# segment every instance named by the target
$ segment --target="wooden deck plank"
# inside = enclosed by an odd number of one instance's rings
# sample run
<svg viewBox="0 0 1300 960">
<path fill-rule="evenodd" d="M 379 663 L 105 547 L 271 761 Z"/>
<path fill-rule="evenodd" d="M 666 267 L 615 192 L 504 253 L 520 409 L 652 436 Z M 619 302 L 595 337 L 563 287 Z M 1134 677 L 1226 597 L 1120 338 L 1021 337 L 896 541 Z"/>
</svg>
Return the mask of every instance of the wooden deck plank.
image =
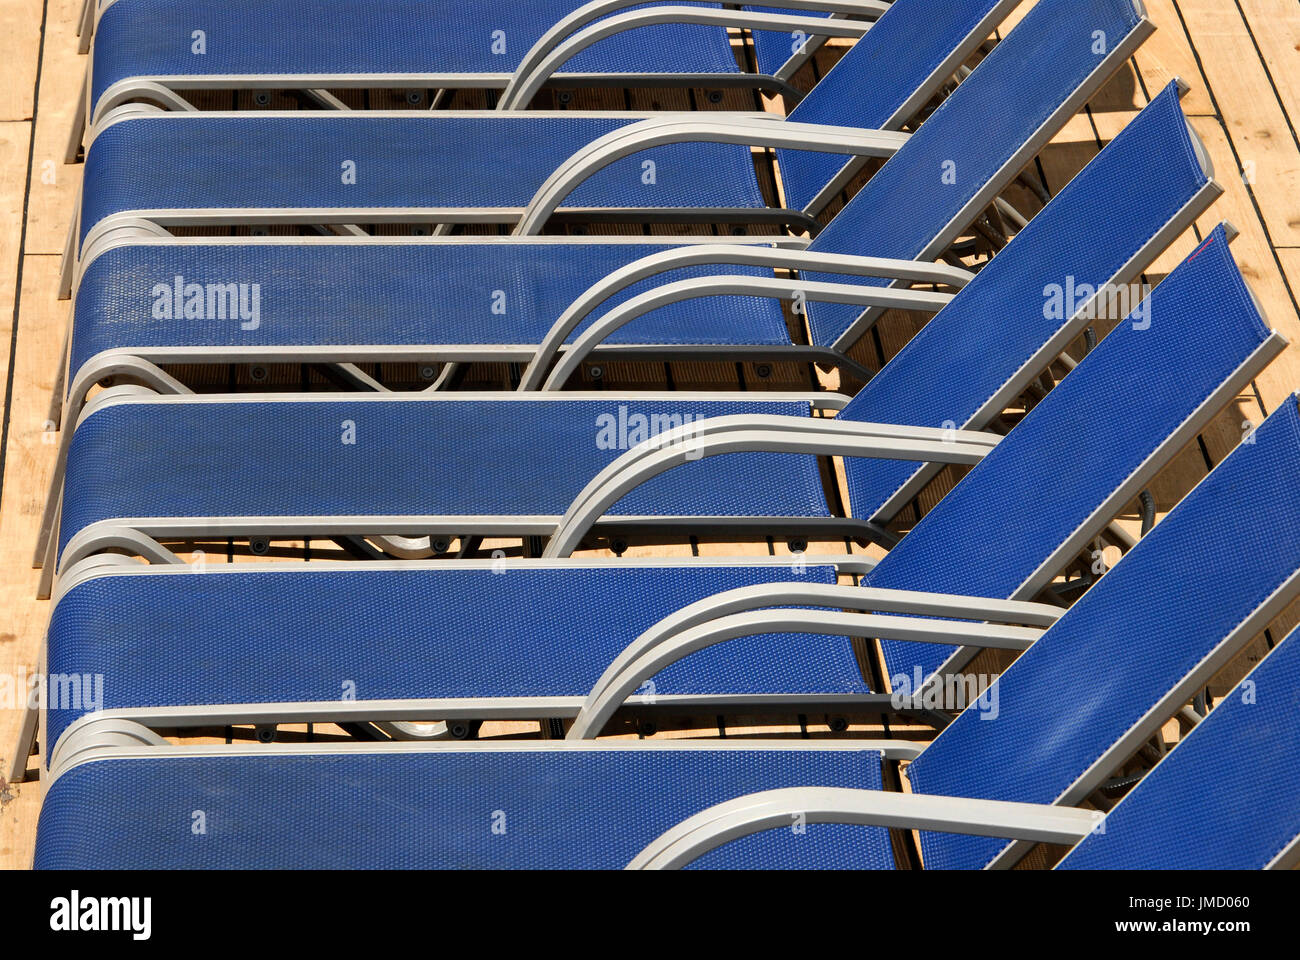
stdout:
<svg viewBox="0 0 1300 960">
<path fill-rule="evenodd" d="M 0 69 L 4 83 L 0 83 L 0 122 L 30 120 L 33 116 L 38 57 L 41 49 L 42 0 L 7 0 L 0 8 Z M 55 21 L 55 30 L 61 29 Z"/>
<path fill-rule="evenodd" d="M 54 27 L 46 39 L 40 81 L 38 117 L 36 123 L 31 191 L 28 199 L 26 253 L 61 254 L 71 214 L 78 194 L 83 168 L 81 164 L 64 165 L 63 157 L 87 59 L 76 53 L 76 38 L 72 32 Z M 50 19 L 57 24 L 75 16 L 79 6 L 78 0 L 50 0 Z"/>
<path fill-rule="evenodd" d="M 1199 82 L 1200 72 L 1186 32 L 1173 0 L 1143 0 L 1150 18 L 1157 28 L 1152 37 L 1136 52 L 1135 57 L 1148 97 L 1152 97 L 1177 76 L 1190 83 L 1192 88 L 1183 100 L 1184 110 L 1191 115 L 1211 115 L 1215 113 L 1208 88 Z"/>
<path fill-rule="evenodd" d="M 1245 17 L 1247 27 L 1263 62 L 1294 136 L 1300 124 L 1300 61 L 1300 5 L 1290 0 L 1237 0 L 1237 5 Z"/>
<path fill-rule="evenodd" d="M 25 256 L 18 332 L 12 365 L 14 387 L 9 412 L 3 491 L 0 503 L 0 598 L 9 624 L 0 636 L 0 672 L 11 678 L 31 674 L 36 668 L 49 610 L 49 602 L 35 600 L 38 571 L 31 569 L 30 558 L 40 518 L 44 493 L 56 450 L 45 427 L 46 401 L 52 382 L 53 366 L 49 360 L 60 347 L 65 306 L 53 297 L 58 271 L 56 256 Z M 26 866 L 30 860 L 41 789 L 39 781 L 10 786 L 13 797 L 0 814 L 0 866 Z M 0 709 L 0 741 L 6 761 L 18 734 L 21 711 Z"/>
<path fill-rule="evenodd" d="M 1283 352 L 1257 380 L 1267 408 L 1271 410 L 1300 380 L 1300 321 L 1293 297 L 1294 286 L 1290 286 L 1278 267 L 1277 254 L 1269 242 L 1247 184 L 1233 172 L 1237 169 L 1229 138 L 1222 124 L 1214 118 L 1194 118 L 1193 125 L 1213 159 L 1217 179 L 1225 188 L 1224 196 L 1197 221 L 1201 235 L 1207 235 L 1219 221 L 1228 220 L 1241 231 L 1231 248 L 1244 276 L 1259 299 L 1270 325 L 1284 335 L 1293 346 Z"/>
<path fill-rule="evenodd" d="M 1300 246 L 1300 150 L 1248 28 L 1235 5 L 1218 0 L 1177 0 L 1205 77 L 1232 142 L 1236 169 L 1242 172 L 1255 195 L 1271 243 L 1283 246 Z M 1225 111 L 1221 91 L 1232 90 L 1232 108 Z M 1229 176 L 1225 166 L 1221 176 Z"/>
</svg>

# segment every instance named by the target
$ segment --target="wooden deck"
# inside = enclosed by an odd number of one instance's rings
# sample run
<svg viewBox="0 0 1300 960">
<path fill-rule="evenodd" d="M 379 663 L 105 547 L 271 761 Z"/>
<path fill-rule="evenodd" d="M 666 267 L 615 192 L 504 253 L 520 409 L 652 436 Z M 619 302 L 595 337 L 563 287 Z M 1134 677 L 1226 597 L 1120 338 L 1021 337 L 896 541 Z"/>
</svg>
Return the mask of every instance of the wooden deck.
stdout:
<svg viewBox="0 0 1300 960">
<path fill-rule="evenodd" d="M 78 186 L 81 168 L 60 162 L 85 61 L 77 55 L 73 27 L 78 0 L 9 0 L 0 10 L 0 204 L 5 214 L 0 241 L 0 368 L 5 371 L 3 425 L 0 435 L 0 678 L 34 671 L 50 604 L 34 600 L 38 575 L 29 564 L 55 446 L 46 413 L 69 304 L 55 298 L 60 253 Z M 1300 53 L 1299 0 L 1145 0 L 1157 30 L 1133 61 L 1043 153 L 1033 172 L 1054 193 L 1175 75 L 1192 85 L 1183 103 L 1210 152 L 1225 195 L 1144 277 L 1154 284 L 1220 220 L 1229 220 L 1242 232 L 1232 248 L 1274 327 L 1294 343 L 1300 340 Z M 1231 449 L 1243 433 L 1243 421 L 1257 422 L 1300 385 L 1300 347 L 1293 346 L 1159 476 L 1151 488 L 1162 514 Z M 752 364 L 625 364 L 607 365 L 605 385 L 782 389 L 809 384 L 810 371 L 792 364 L 761 372 Z M 831 736 L 880 731 L 874 718 L 850 718 L 850 729 L 832 734 L 828 716 L 798 718 L 701 718 L 661 724 L 651 735 Z M 0 788 L 0 867 L 23 868 L 30 864 L 42 784 L 33 780 Z M 692 93 L 655 91 L 627 98 L 632 108 L 707 106 L 753 109 L 749 94 L 729 94 L 716 106 Z M 701 544 L 680 547 L 634 546 L 631 553 L 737 555 L 787 551 L 785 543 Z M 860 348 L 873 364 L 896 351 L 916 327 L 906 317 L 892 317 Z M 0 708 L 0 745 L 7 757 L 22 718 L 18 710 Z M 1218 688 L 1245 670 L 1263 649 L 1258 642 L 1221 676 Z M 539 734 L 536 724 L 499 724 L 483 735 Z M 953 481 L 943 476 L 917 500 L 922 513 Z M 1274 624 L 1274 637 L 1300 620 L 1295 607 Z M 810 552 L 844 553 L 845 543 L 810 544 Z M 837 55 L 824 50 L 809 81 Z M 1120 520 L 1136 530 L 1136 511 L 1129 510 Z M 629 726 L 618 735 L 636 737 L 650 732 Z M 892 735 L 924 735 L 893 724 Z M 588 105 L 589 93 L 576 92 L 574 106 Z M 279 544 L 290 556 L 307 545 Z M 483 371 L 484 385 L 498 386 L 491 371 Z M 1177 723 L 1169 724 L 1166 737 L 1177 738 Z"/>
</svg>

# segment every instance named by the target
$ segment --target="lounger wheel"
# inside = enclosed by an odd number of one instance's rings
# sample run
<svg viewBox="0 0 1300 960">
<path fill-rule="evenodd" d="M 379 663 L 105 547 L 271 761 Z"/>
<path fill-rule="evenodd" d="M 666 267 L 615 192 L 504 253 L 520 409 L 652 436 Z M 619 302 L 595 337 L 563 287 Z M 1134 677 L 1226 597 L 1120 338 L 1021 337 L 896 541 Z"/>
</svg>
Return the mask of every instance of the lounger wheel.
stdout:
<svg viewBox="0 0 1300 960">
<path fill-rule="evenodd" d="M 411 89 L 405 92 L 404 97 L 406 103 L 413 106 L 417 106 L 423 103 L 425 99 L 424 91 Z"/>
<path fill-rule="evenodd" d="M 755 366 L 755 374 L 761 379 L 768 379 L 772 373 L 772 368 L 770 364 L 762 363 Z"/>
<path fill-rule="evenodd" d="M 249 539 L 249 549 L 252 554 L 258 556 L 265 556 L 269 551 L 270 543 L 268 537 L 253 537 Z"/>
<path fill-rule="evenodd" d="M 476 739 L 483 721 L 473 720 L 448 720 L 446 723 L 448 736 L 452 739 L 459 740 Z"/>
<path fill-rule="evenodd" d="M 1124 795 L 1144 777 L 1145 772 L 1137 774 L 1115 777 L 1103 783 L 1099 789 L 1102 795 L 1108 799 L 1118 799 Z"/>
<path fill-rule="evenodd" d="M 787 547 L 793 553 L 805 553 L 808 547 L 807 539 L 795 537 L 787 539 Z"/>
<path fill-rule="evenodd" d="M 444 536 L 440 537 L 430 537 L 430 548 L 436 554 L 444 554 L 449 551 L 452 539 L 451 537 Z"/>
<path fill-rule="evenodd" d="M 830 731 L 836 733 L 842 733 L 847 731 L 849 725 L 846 718 L 838 716 L 831 716 L 827 721 Z"/>
<path fill-rule="evenodd" d="M 599 365 L 591 365 L 587 367 L 587 373 L 592 380 L 600 380 L 603 376 L 603 367 Z"/>
<path fill-rule="evenodd" d="M 268 106 L 271 101 L 271 96 L 269 92 L 265 91 L 257 91 L 254 95 L 254 103 L 259 106 Z"/>
<path fill-rule="evenodd" d="M 708 102 L 712 104 L 717 104 L 722 103 L 723 95 L 721 90 L 712 90 L 707 93 Z"/>
<path fill-rule="evenodd" d="M 266 380 L 269 375 L 269 370 L 263 365 L 255 364 L 249 366 L 249 375 L 252 380 L 256 382 L 262 382 Z"/>
<path fill-rule="evenodd" d="M 626 539 L 622 538 L 613 538 L 610 542 L 610 548 L 612 552 L 619 556 L 626 552 L 628 548 L 628 543 Z"/>
<path fill-rule="evenodd" d="M 259 742 L 266 744 L 273 743 L 277 736 L 277 726 L 273 724 L 255 726 L 255 735 Z"/>
<path fill-rule="evenodd" d="M 557 102 L 561 105 L 567 105 L 571 103 L 573 98 L 573 93 L 570 91 L 559 91 L 556 96 Z"/>
</svg>

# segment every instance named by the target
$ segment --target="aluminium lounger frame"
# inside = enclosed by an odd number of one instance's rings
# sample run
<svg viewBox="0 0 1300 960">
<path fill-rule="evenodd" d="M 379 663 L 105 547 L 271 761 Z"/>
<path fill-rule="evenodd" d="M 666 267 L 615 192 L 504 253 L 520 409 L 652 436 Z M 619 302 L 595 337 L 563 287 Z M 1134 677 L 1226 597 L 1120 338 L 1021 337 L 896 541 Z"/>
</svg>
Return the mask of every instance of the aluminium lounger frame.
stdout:
<svg viewBox="0 0 1300 960">
<path fill-rule="evenodd" d="M 341 74 L 143 75 L 118 81 L 105 90 L 91 110 L 92 118 L 129 99 L 207 89 L 283 89 L 304 91 L 327 107 L 342 106 L 325 92 L 328 88 L 455 89 L 480 88 L 510 90 L 514 100 L 526 89 L 534 90 L 547 82 L 577 87 L 609 85 L 612 80 L 622 86 L 741 86 L 800 96 L 788 81 L 829 37 L 857 39 L 891 6 L 889 0 L 789 0 L 784 9 L 830 14 L 826 17 L 675 5 L 669 0 L 655 7 L 624 12 L 624 8 L 643 6 L 645 0 L 593 0 L 563 16 L 538 39 L 513 72 L 487 73 Z M 772 74 L 695 74 L 666 72 L 661 74 L 589 74 L 561 72 L 556 69 L 572 56 L 603 37 L 644 26 L 668 23 L 714 24 L 735 30 L 804 30 L 809 40 Z M 85 1 L 78 27 L 79 53 L 92 53 L 93 32 L 100 18 L 117 0 Z M 1006 0 L 1000 8 L 1005 15 L 1019 0 Z M 599 36 L 590 26 L 601 17 Z M 964 58 L 955 60 L 953 73 Z"/>
</svg>

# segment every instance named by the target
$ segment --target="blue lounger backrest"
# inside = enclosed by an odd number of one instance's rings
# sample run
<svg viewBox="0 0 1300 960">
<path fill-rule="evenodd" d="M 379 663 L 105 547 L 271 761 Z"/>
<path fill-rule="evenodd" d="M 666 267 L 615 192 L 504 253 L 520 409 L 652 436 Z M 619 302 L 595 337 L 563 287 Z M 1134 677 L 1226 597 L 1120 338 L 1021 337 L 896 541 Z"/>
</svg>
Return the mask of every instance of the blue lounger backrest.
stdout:
<svg viewBox="0 0 1300 960">
<path fill-rule="evenodd" d="M 898 129 L 918 110 L 917 91 L 926 91 L 926 100 L 943 78 L 934 75 L 958 54 L 968 55 L 974 46 L 986 38 L 1015 4 L 1014 0 L 898 0 L 788 115 L 797 122 L 859 126 L 870 129 Z M 788 207 L 807 210 L 849 162 L 844 156 L 783 149 L 777 153 Z M 792 54 L 792 39 L 788 34 L 760 31 L 754 34 L 758 66 L 761 73 L 775 73 Z"/>
<path fill-rule="evenodd" d="M 1106 77 L 1102 66 L 1120 67 L 1114 51 L 1145 36 L 1151 25 L 1137 11 L 1132 0 L 1041 0 L 925 122 L 898 153 L 881 167 L 809 247 L 818 251 L 919 259 L 936 258 L 1026 164 L 1069 115 L 1082 105 L 1078 93 L 1095 91 Z M 810 305 L 809 320 L 814 343 L 829 346 L 854 335 L 854 321 L 864 312 L 857 306 L 821 303 Z M 844 281 L 839 275 L 807 274 L 814 279 Z M 882 285 L 888 281 L 862 280 L 869 285 Z"/>
<path fill-rule="evenodd" d="M 1202 409 L 1228 379 L 1241 374 L 1271 334 L 1233 260 L 1223 226 L 1218 228 L 977 465 L 863 580 L 870 585 L 999 598 L 1032 599 L 1137 493 L 1134 476 L 1190 417 L 1218 412 Z M 933 676 L 955 650 L 943 645 L 882 641 L 889 676 Z"/>
<path fill-rule="evenodd" d="M 971 709 L 958 716 L 907 770 L 914 789 L 924 793 L 1041 803 L 1080 802 L 1160 724 L 1210 678 L 1203 674 L 1234 652 L 1224 642 L 1251 614 L 1294 597 L 1300 575 L 1300 414 L 1293 396 L 1258 428 L 995 682 L 997 719 L 985 722 Z M 928 867 L 981 867 L 1006 847 L 1006 840 L 923 833 L 922 850 Z M 1216 780 L 1219 771 L 1205 769 L 1203 786 Z M 1114 410 L 1139 410 L 1118 400 Z M 1117 747 L 1122 738 L 1138 739 L 1128 747 Z"/>
<path fill-rule="evenodd" d="M 1071 323 L 1080 304 L 1066 303 L 1066 291 L 1132 281 L 1129 263 L 1212 183 L 1179 105 L 1177 85 L 1171 83 L 1021 231 L 1018 235 L 861 390 L 841 415 L 861 420 L 941 427 L 982 428 L 1001 410 L 1009 395 L 1018 394 L 1087 322 Z M 886 524 L 936 470 L 910 462 L 850 460 L 845 464 L 852 515 Z M 1060 304 L 1049 301 L 1049 291 L 1061 293 Z M 1158 251 L 1139 257 L 1139 269 Z"/>
<path fill-rule="evenodd" d="M 1295 629 L 1105 817 L 1103 828 L 1080 842 L 1058 866 L 1063 869 L 1260 869 L 1278 861 L 1291 863 L 1300 834 L 1300 671 L 1300 630 Z"/>
</svg>

